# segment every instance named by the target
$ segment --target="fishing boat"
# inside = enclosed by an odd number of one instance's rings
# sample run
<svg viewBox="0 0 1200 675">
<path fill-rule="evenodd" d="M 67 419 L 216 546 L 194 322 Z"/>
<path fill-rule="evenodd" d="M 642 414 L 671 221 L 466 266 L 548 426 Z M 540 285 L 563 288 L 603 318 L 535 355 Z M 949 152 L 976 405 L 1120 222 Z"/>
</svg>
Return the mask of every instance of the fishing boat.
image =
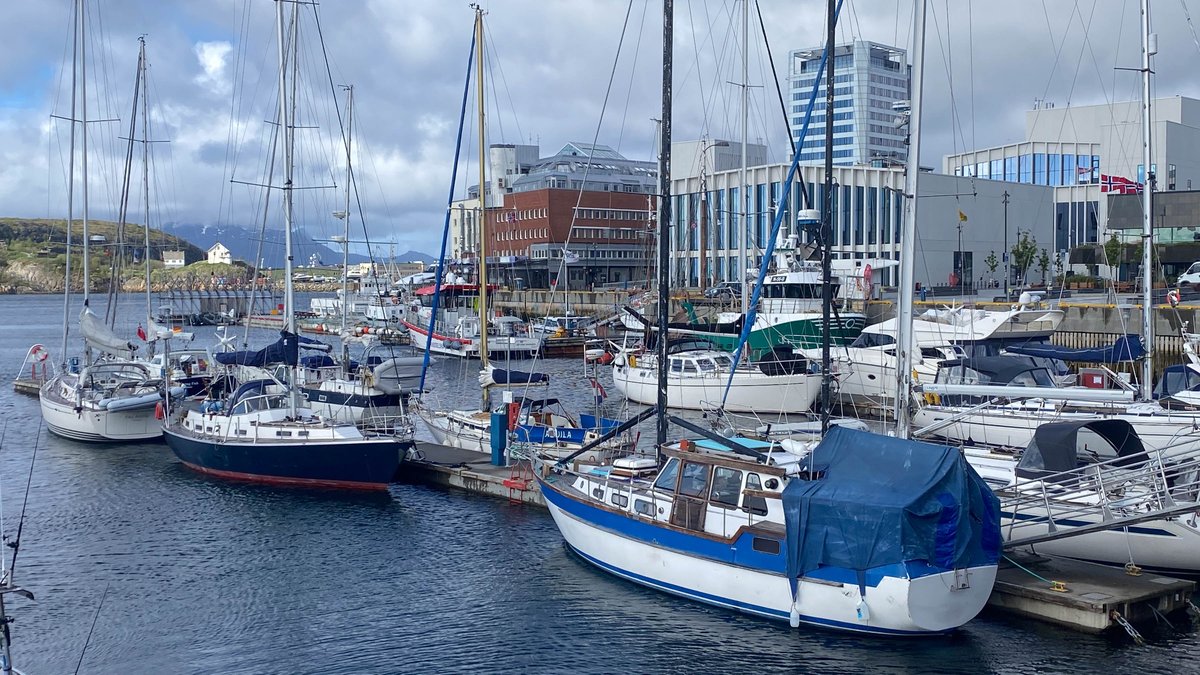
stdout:
<svg viewBox="0 0 1200 675">
<path fill-rule="evenodd" d="M 421 346 L 428 344 L 431 351 L 439 354 L 480 359 L 509 357 L 520 359 L 535 357 L 542 345 L 541 338 L 531 333 L 527 324 L 516 316 L 488 316 L 486 332 L 481 329 L 480 315 L 476 310 L 476 305 L 484 306 L 488 292 L 497 288 L 493 283 L 484 288 L 477 284 L 451 283 L 438 286 L 430 285 L 417 289 L 413 295 L 420 304 L 402 324 L 409 332 L 412 343 Z M 437 302 L 438 312 L 434 312 L 434 303 L 432 297 L 439 294 Z"/>
<path fill-rule="evenodd" d="M 222 365 L 273 370 L 270 378 L 241 382 L 230 397 L 190 403 L 177 410 L 167 409 L 164 433 L 169 448 L 185 465 L 200 472 L 229 479 L 279 484 L 341 489 L 384 489 L 394 480 L 413 441 L 408 434 L 367 435 L 354 425 L 325 418 L 301 401 L 298 370 L 301 339 L 296 333 L 292 256 L 293 220 L 295 88 L 291 81 L 292 63 L 300 57 L 294 34 L 287 48 L 283 47 L 286 25 L 297 31 L 302 11 L 313 11 L 298 5 L 291 8 L 292 15 L 285 24 L 283 3 L 276 6 L 279 52 L 279 118 L 284 160 L 281 187 L 284 230 L 285 274 L 284 328 L 276 342 L 258 351 L 224 352 L 214 356 Z"/>
<path fill-rule="evenodd" d="M 117 335 L 109 324 L 94 313 L 91 307 L 90 278 L 88 172 L 87 80 L 85 50 L 80 50 L 77 62 L 80 93 L 79 132 L 81 143 L 83 262 L 83 298 L 78 320 L 84 348 L 82 357 L 74 357 L 62 364 L 55 376 L 44 383 L 40 391 L 40 410 L 49 430 L 60 437 L 87 442 L 122 442 L 155 439 L 163 434 L 157 413 L 163 399 L 163 380 L 155 376 L 147 365 L 136 358 L 137 345 Z M 73 221 L 75 121 L 72 122 L 72 151 L 68 201 L 68 259 L 65 276 L 63 338 L 63 355 L 67 353 L 71 307 L 70 231 Z M 139 52 L 138 81 L 142 81 L 145 60 L 144 41 Z M 77 38 L 84 44 L 84 22 L 81 18 Z M 75 10 L 83 14 L 82 1 Z"/>
</svg>

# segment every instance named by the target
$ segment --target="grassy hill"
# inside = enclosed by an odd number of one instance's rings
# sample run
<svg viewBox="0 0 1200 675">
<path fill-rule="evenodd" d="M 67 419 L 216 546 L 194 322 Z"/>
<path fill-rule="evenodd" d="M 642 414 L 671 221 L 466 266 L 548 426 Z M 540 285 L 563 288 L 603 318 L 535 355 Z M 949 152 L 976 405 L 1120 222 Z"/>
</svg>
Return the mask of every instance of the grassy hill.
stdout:
<svg viewBox="0 0 1200 675">
<path fill-rule="evenodd" d="M 67 249 L 66 238 L 66 220 L 59 219 L 0 218 L 0 292 L 60 292 L 63 288 Z M 124 248 L 116 245 L 122 239 L 117 223 L 109 221 L 89 221 L 89 234 L 93 239 L 91 250 L 91 287 L 97 290 L 107 288 L 115 255 L 120 257 L 122 279 L 144 276 L 144 268 L 141 262 L 145 233 L 141 225 L 125 224 L 123 236 Z M 150 233 L 152 267 L 162 269 L 162 251 L 167 250 L 184 250 L 188 263 L 205 259 L 205 252 L 183 239 L 152 229 Z M 82 222 L 77 220 L 71 229 L 72 273 L 72 288 L 82 289 Z"/>
</svg>

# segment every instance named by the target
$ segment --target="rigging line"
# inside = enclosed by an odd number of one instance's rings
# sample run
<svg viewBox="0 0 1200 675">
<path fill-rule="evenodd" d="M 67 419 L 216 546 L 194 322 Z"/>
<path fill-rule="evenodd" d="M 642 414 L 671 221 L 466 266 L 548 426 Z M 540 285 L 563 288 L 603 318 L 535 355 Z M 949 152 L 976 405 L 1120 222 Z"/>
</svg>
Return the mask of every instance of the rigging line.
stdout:
<svg viewBox="0 0 1200 675">
<path fill-rule="evenodd" d="M 431 304 L 428 331 L 424 348 L 421 375 L 417 395 L 418 400 L 423 398 L 427 373 L 430 363 L 432 341 L 437 322 L 437 313 L 445 270 L 446 248 L 449 237 L 451 216 L 451 205 L 454 201 L 456 187 L 462 150 L 462 137 L 464 127 L 471 126 L 466 124 L 467 107 L 470 96 L 471 76 L 476 49 L 476 31 L 472 29 L 460 114 L 460 118 L 445 217 L 443 229 L 443 234 Z M 484 186 L 480 185 L 478 190 L 481 219 L 486 217 Z M 487 331 L 486 317 L 481 317 L 481 330 Z M 486 279 L 480 279 L 480 284 L 486 284 Z M 486 287 L 481 286 L 480 290 L 486 293 Z M 482 222 L 478 222 L 477 227 L 483 227 Z"/>
<path fill-rule="evenodd" d="M 83 662 L 84 658 L 103 606 L 109 590 L 110 585 L 107 582 L 99 602 L 81 652 L 74 673 L 78 675 Z"/>
<path fill-rule="evenodd" d="M 504 127 L 503 115 L 500 114 L 499 105 L 500 98 L 497 88 L 497 80 L 504 78 L 499 65 L 499 56 L 496 50 L 490 29 L 485 23 L 485 38 L 484 47 L 486 51 L 484 63 L 487 70 L 485 81 L 485 86 L 490 86 L 490 97 L 487 101 L 493 103 L 495 123 L 498 128 L 501 142 L 505 141 L 507 137 Z M 488 110 L 484 109 L 485 121 L 490 121 Z M 518 142 L 522 139 L 518 133 Z M 487 127 L 490 131 L 490 122 Z M 514 118 L 517 117 L 514 110 Z M 492 133 L 488 133 L 489 138 Z M 483 191 L 481 186 L 481 195 Z"/>
<path fill-rule="evenodd" d="M 343 146 L 349 157 L 352 130 L 346 128 L 332 75 L 331 67 L 319 15 L 317 9 L 318 5 L 314 4 L 312 8 L 313 16 L 325 68 L 325 72 L 338 122 L 338 126 L 343 140 Z M 353 190 L 368 257 L 374 264 L 375 258 L 358 187 L 352 161 L 348 167 L 348 181 L 347 190 Z M 343 298 L 342 312 L 346 313 L 348 307 L 346 298 Z M 345 246 L 349 247 L 350 242 L 344 242 Z M 348 270 L 343 270 L 343 275 L 348 274 Z M 350 218 L 350 214 L 346 214 L 346 218 Z"/>
<path fill-rule="evenodd" d="M 42 426 L 38 425 L 33 448 L 22 507 L 18 525 L 18 529 L 14 541 L 8 544 L 13 551 L 12 558 L 9 567 L 9 575 L 15 575 L 16 562 L 19 554 L 21 537 L 23 532 L 23 529 L 34 468 L 36 464 L 36 459 L 40 443 L 40 438 Z"/>
<path fill-rule="evenodd" d="M 560 281 L 564 276 L 566 269 L 566 256 L 580 208 L 583 194 L 586 189 L 588 175 L 594 161 L 595 149 L 604 120 L 604 116 L 611 95 L 620 57 L 628 29 L 633 4 L 633 0 L 629 0 L 627 7 L 613 63 L 593 137 L 591 151 L 588 155 L 576 200 L 575 206 L 572 212 L 569 228 L 563 246 L 563 254 L 560 259 L 558 274 Z M 567 297 L 569 278 L 563 288 L 564 302 Z M 553 290 L 550 295 L 550 305 L 553 305 Z"/>
<path fill-rule="evenodd" d="M 629 84 L 626 90 L 625 103 L 618 132 L 616 148 L 619 153 L 623 143 L 623 139 L 632 98 L 632 91 L 635 79 L 632 74 L 637 72 L 637 65 L 640 53 L 640 46 L 643 41 L 643 35 L 649 3 L 643 3 L 643 12 L 639 27 L 637 38 L 635 42 L 634 51 L 630 68 Z"/>
<path fill-rule="evenodd" d="M 976 135 L 975 118 L 976 120 L 974 77 L 974 48 L 975 42 L 973 36 L 973 4 L 972 0 L 967 0 L 968 30 L 968 71 L 971 135 L 971 148 L 978 148 Z"/>
<path fill-rule="evenodd" d="M 692 10 L 692 4 L 688 2 L 688 25 L 692 35 L 693 52 L 695 61 L 698 65 L 700 62 L 700 40 L 696 40 L 696 31 L 694 17 Z M 705 93 L 703 74 L 703 68 L 696 67 L 695 69 L 699 92 L 701 101 L 707 100 Z M 701 105 L 701 129 L 708 129 L 707 110 Z M 643 14 L 643 24 L 644 26 L 645 9 L 650 4 L 645 2 Z"/>
<path fill-rule="evenodd" d="M 773 75 L 772 79 L 775 84 L 776 91 L 784 124 L 784 129 L 789 141 L 789 154 L 796 152 L 794 140 L 790 125 L 790 121 L 783 92 L 779 80 L 764 20 L 759 1 L 755 0 L 755 7 L 759 22 L 770 67 L 770 71 Z M 802 182 L 801 192 L 806 193 Z M 807 197 L 805 193 L 805 201 L 807 204 Z"/>
<path fill-rule="evenodd" d="M 485 44 L 492 52 L 491 61 L 499 73 L 499 77 L 505 93 L 514 118 L 513 123 L 517 128 L 517 142 L 521 142 L 524 137 L 520 124 L 520 118 L 517 114 L 511 91 L 503 67 L 503 61 L 499 54 L 497 46 L 499 41 L 491 37 L 490 27 L 485 23 L 485 28 L 488 38 Z M 500 101 L 495 89 L 495 78 L 492 78 L 493 90 L 493 100 Z M 503 139 L 503 128 L 501 134 Z"/>
<path fill-rule="evenodd" d="M 1193 42 L 1197 48 L 1198 52 L 1200 52 L 1200 35 L 1198 35 L 1197 30 L 1193 22 L 1189 11 L 1186 4 L 1186 0 L 1179 0 L 1184 14 L 1185 20 L 1188 26 Z"/>
</svg>

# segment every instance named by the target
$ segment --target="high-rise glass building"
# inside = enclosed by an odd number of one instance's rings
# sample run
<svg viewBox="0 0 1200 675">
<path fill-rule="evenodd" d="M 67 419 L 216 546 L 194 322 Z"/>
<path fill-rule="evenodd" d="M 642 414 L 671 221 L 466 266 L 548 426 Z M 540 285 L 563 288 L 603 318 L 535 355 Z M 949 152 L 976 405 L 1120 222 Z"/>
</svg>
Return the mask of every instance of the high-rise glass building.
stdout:
<svg viewBox="0 0 1200 675">
<path fill-rule="evenodd" d="M 837 165 L 872 164 L 878 166 L 901 165 L 906 159 L 905 129 L 897 123 L 897 102 L 904 108 L 910 97 L 910 71 L 905 50 L 872 42 L 857 41 L 835 46 L 834 65 L 833 161 Z M 800 143 L 800 162 L 808 164 L 822 163 L 825 159 L 825 125 L 826 121 L 824 72 L 820 72 L 822 46 L 791 51 L 790 56 L 790 113 L 793 138 Z M 800 140 L 806 107 L 815 81 L 821 81 L 807 136 Z"/>
</svg>

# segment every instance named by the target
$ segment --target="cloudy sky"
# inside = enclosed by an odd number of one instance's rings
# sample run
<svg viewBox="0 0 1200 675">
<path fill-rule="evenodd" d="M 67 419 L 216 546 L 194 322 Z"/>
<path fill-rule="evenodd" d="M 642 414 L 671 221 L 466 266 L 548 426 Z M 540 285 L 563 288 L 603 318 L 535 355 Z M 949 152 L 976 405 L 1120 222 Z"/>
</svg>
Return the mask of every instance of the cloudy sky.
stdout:
<svg viewBox="0 0 1200 675">
<path fill-rule="evenodd" d="M 151 138 L 170 141 L 154 145 L 152 223 L 253 224 L 262 219 L 261 190 L 245 183 L 265 183 L 277 105 L 275 3 L 270 0 L 94 0 L 88 4 L 91 212 L 99 218 L 115 215 L 131 107 L 138 35 L 146 35 L 150 70 Z M 324 0 L 319 7 L 319 30 L 308 5 L 301 23 L 297 159 L 298 220 L 314 234 L 331 234 L 342 193 L 322 186 L 345 186 L 333 84 L 355 84 L 355 155 L 358 195 L 372 240 L 396 241 L 397 248 L 437 252 L 450 179 L 473 15 L 466 2 L 399 0 Z M 1040 98 L 1061 107 L 1137 97 L 1137 74 L 1113 70 L 1139 65 L 1138 3 L 1134 0 L 976 2 L 969 0 L 930 0 L 924 164 L 940 167 L 942 154 L 1022 139 L 1025 113 Z M 658 2 L 606 0 L 511 0 L 485 3 L 487 9 L 489 142 L 537 142 L 546 156 L 568 141 L 597 139 L 634 158 L 653 158 L 654 126 L 660 108 L 661 8 Z M 69 126 L 51 115 L 70 116 L 71 4 L 68 0 L 4 3 L 0 16 L 7 33 L 0 68 L 0 216 L 64 217 L 65 183 Z M 732 0 L 676 1 L 674 138 L 737 137 L 741 4 Z M 1156 94 L 1200 96 L 1194 70 L 1200 51 L 1187 10 L 1200 14 L 1200 2 L 1155 0 L 1154 25 L 1160 34 Z M 825 4 L 819 0 L 759 0 L 779 74 L 786 78 L 787 50 L 821 44 Z M 838 41 L 856 38 L 908 47 L 911 40 L 911 1 L 847 0 Z M 756 15 L 750 36 L 751 138 L 768 143 L 778 160 L 786 153 L 786 137 Z M 471 182 L 472 149 L 460 171 L 458 194 Z M 476 136 L 470 129 L 465 142 L 473 148 Z"/>
</svg>

